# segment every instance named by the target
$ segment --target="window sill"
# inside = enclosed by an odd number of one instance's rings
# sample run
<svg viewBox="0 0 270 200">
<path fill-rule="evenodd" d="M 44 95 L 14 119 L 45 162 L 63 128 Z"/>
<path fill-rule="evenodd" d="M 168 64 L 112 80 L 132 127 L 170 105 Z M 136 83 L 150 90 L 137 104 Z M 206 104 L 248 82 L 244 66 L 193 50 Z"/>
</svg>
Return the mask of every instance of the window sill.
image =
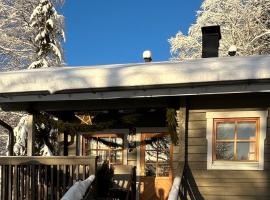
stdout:
<svg viewBox="0 0 270 200">
<path fill-rule="evenodd" d="M 212 170 L 263 170 L 263 166 L 261 166 L 260 167 L 259 162 L 246 162 L 228 161 L 215 161 L 213 162 L 207 166 L 207 169 Z"/>
</svg>

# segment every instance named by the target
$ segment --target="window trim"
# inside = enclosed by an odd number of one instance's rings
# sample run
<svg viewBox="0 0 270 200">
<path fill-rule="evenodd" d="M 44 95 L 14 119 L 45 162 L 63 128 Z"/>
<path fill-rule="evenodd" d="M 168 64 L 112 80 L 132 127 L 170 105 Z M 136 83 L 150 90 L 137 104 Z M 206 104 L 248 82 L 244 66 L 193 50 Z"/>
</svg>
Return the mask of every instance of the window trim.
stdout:
<svg viewBox="0 0 270 200">
<path fill-rule="evenodd" d="M 242 160 L 240 161 L 242 162 L 258 162 L 259 158 L 258 154 L 259 140 L 259 136 L 260 118 L 256 118 L 252 117 L 254 118 L 217 118 L 213 119 L 214 125 L 213 136 L 213 154 L 213 158 L 212 158 L 214 162 L 217 161 L 222 161 L 222 160 L 218 160 L 216 157 L 216 153 L 214 153 L 216 151 L 216 147 L 217 143 L 220 143 L 225 142 L 225 143 L 229 142 L 233 142 L 234 144 L 234 159 L 237 157 L 237 151 L 236 153 L 237 144 L 241 143 L 242 142 L 255 143 L 255 159 L 253 160 Z M 256 127 L 255 138 L 253 139 L 238 139 L 237 136 L 237 129 L 238 131 L 237 125 L 240 122 L 256 122 Z M 218 140 L 217 137 L 217 127 L 219 123 L 230 123 L 228 122 L 232 123 L 233 122 L 235 127 L 234 134 L 234 138 L 232 139 L 228 139 Z M 239 161 L 241 160 L 233 160 L 231 161 Z M 227 161 L 228 160 L 224 160 L 223 161 Z"/>
<path fill-rule="evenodd" d="M 267 125 L 267 121 L 268 111 L 228 111 L 222 112 L 217 111 L 217 112 L 206 112 L 207 124 L 206 137 L 208 146 L 207 149 L 207 169 L 209 170 L 213 169 L 232 170 L 264 170 L 264 143 L 266 137 Z M 259 135 L 258 142 L 258 161 L 227 161 L 213 160 L 213 139 L 215 131 L 215 124 L 214 119 L 227 119 L 234 118 L 259 118 L 259 128 L 258 137 Z"/>
</svg>

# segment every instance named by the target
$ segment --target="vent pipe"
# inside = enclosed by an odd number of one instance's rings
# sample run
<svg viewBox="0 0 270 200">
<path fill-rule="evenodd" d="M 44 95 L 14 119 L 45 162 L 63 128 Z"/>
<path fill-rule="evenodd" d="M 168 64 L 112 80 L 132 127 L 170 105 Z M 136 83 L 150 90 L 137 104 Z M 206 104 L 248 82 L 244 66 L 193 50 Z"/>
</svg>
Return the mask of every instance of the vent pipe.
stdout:
<svg viewBox="0 0 270 200">
<path fill-rule="evenodd" d="M 202 58 L 214 57 L 218 57 L 219 43 L 219 41 L 221 38 L 220 26 L 208 26 L 206 27 L 202 27 Z"/>
</svg>

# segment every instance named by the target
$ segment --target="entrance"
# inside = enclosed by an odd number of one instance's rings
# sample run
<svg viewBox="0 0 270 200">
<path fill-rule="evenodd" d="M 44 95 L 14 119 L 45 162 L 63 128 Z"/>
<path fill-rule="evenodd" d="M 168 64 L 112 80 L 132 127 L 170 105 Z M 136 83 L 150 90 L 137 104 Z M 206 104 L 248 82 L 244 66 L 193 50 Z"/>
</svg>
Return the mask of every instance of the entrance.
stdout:
<svg viewBox="0 0 270 200">
<path fill-rule="evenodd" d="M 172 170 L 171 172 L 172 149 L 169 135 L 162 133 L 143 133 L 141 139 L 142 143 L 141 147 L 140 158 L 141 172 L 139 189 L 140 195 L 140 200 L 167 200 L 168 196 L 172 183 Z"/>
</svg>

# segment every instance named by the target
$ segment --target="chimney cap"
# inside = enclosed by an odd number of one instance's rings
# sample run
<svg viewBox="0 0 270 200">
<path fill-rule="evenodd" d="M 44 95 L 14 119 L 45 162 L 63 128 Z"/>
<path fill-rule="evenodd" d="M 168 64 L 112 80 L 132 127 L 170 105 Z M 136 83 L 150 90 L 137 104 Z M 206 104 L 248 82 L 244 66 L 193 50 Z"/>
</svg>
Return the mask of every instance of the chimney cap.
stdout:
<svg viewBox="0 0 270 200">
<path fill-rule="evenodd" d="M 220 26 L 219 25 L 215 25 L 213 26 L 206 26 L 201 28 L 202 32 L 203 35 L 212 34 L 218 34 L 220 40 L 221 38 Z"/>
<path fill-rule="evenodd" d="M 151 62 L 152 60 L 152 52 L 149 50 L 145 50 L 143 53 L 143 58 L 145 61 L 146 62 Z"/>
</svg>

